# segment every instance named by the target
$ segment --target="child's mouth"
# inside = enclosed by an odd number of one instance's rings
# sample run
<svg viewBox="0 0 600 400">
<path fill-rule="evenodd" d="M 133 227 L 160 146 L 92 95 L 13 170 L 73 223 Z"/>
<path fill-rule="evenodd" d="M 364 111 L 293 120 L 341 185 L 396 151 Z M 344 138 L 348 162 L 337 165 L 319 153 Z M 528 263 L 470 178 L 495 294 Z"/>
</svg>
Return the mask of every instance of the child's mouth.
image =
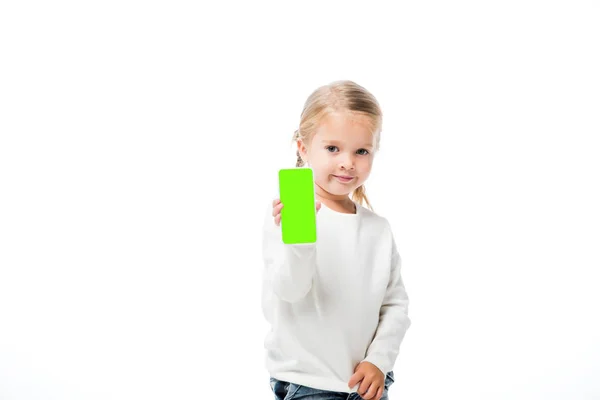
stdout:
<svg viewBox="0 0 600 400">
<path fill-rule="evenodd" d="M 333 176 L 341 182 L 346 183 L 347 183 L 353 180 L 355 178 L 353 177 L 346 177 L 334 175 Z"/>
</svg>

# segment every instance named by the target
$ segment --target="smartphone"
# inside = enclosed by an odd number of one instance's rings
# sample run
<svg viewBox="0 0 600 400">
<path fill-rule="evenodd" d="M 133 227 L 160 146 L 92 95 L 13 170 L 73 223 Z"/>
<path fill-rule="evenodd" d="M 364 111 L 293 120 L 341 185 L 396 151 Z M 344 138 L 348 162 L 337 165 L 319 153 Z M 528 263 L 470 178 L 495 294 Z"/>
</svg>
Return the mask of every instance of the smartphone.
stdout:
<svg viewBox="0 0 600 400">
<path fill-rule="evenodd" d="M 283 204 L 281 212 L 281 220 L 280 224 L 282 233 L 282 239 L 285 244 L 315 243 L 317 239 L 316 219 L 315 186 L 312 168 L 302 167 L 279 170 L 279 187 L 280 199 Z"/>
</svg>

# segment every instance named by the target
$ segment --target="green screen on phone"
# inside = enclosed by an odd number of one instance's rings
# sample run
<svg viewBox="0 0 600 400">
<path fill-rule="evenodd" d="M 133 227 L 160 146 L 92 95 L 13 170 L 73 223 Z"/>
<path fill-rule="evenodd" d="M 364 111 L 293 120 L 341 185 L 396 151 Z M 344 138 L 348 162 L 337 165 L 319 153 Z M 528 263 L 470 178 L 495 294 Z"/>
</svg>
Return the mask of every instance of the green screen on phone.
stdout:
<svg viewBox="0 0 600 400">
<path fill-rule="evenodd" d="M 279 185 L 280 199 L 283 204 L 281 212 L 281 221 L 282 239 L 285 244 L 312 243 L 316 242 L 316 222 L 315 191 L 313 173 L 312 168 L 290 168 L 290 169 L 279 169 Z"/>
</svg>

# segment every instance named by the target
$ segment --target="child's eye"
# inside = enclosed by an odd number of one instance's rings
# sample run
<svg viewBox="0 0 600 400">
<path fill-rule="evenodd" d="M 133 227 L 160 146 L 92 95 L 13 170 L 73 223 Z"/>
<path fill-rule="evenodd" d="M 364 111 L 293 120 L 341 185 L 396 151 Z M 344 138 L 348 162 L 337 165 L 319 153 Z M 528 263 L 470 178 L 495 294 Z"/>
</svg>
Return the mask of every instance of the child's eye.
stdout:
<svg viewBox="0 0 600 400">
<path fill-rule="evenodd" d="M 326 149 L 329 150 L 333 148 L 336 149 L 338 148 L 335 146 L 327 146 Z"/>
<path fill-rule="evenodd" d="M 365 155 L 369 154 L 369 151 L 365 149 L 361 149 L 359 150 L 358 151 L 358 152 L 362 151 L 366 152 L 365 153 L 361 155 Z"/>
</svg>

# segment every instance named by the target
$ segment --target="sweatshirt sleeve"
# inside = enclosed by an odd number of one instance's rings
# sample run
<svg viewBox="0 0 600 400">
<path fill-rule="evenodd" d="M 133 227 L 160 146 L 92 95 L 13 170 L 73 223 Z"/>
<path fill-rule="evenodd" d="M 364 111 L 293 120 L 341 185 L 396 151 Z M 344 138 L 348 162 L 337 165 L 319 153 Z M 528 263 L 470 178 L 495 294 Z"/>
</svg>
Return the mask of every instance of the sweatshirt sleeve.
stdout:
<svg viewBox="0 0 600 400">
<path fill-rule="evenodd" d="M 399 255 L 393 237 L 392 240 L 391 271 L 389 281 L 380 311 L 378 328 L 370 345 L 367 350 L 366 357 L 362 362 L 367 361 L 375 365 L 385 374 L 392 370 L 395 364 L 399 351 L 400 345 L 411 323 L 408 313 L 409 299 L 401 275 L 401 259 Z"/>
<path fill-rule="evenodd" d="M 272 214 L 271 206 L 265 216 L 263 231 L 263 249 L 264 273 L 274 292 L 281 300 L 288 302 L 295 302 L 300 300 L 308 293 L 312 286 L 312 282 L 316 269 L 316 243 L 298 244 L 287 244 L 283 243 L 280 226 L 275 225 Z"/>
</svg>

